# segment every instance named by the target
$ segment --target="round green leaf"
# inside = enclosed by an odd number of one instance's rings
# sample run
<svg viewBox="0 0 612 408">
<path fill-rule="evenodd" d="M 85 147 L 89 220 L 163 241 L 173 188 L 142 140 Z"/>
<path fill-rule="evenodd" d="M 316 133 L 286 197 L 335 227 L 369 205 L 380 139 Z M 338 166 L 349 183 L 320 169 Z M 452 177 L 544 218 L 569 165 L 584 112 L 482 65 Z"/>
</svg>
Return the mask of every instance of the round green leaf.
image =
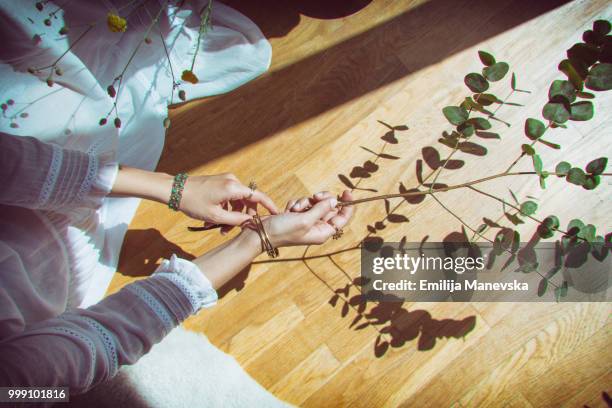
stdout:
<svg viewBox="0 0 612 408">
<path fill-rule="evenodd" d="M 599 175 L 587 175 L 584 183 L 583 186 L 586 190 L 592 190 L 596 188 L 600 183 L 601 179 Z"/>
<path fill-rule="evenodd" d="M 601 157 L 601 158 L 596 159 L 588 163 L 585 169 L 587 173 L 594 175 L 598 175 L 602 174 L 605 170 L 607 166 L 607 161 L 609 160 L 605 157 Z"/>
<path fill-rule="evenodd" d="M 484 77 L 488 80 L 493 82 L 501 80 L 505 76 L 509 70 L 509 65 L 504 62 L 499 62 L 489 66 L 485 67 L 482 72 L 483 72 Z"/>
<path fill-rule="evenodd" d="M 542 113 L 543 117 L 551 121 L 558 123 L 564 123 L 569 119 L 570 115 L 568 111 L 565 106 L 561 103 L 556 103 L 548 102 L 544 107 Z"/>
<path fill-rule="evenodd" d="M 525 123 L 525 132 L 528 138 L 532 140 L 535 140 L 541 137 L 544 133 L 546 129 L 545 125 L 541 121 L 532 118 L 528 118 Z"/>
<path fill-rule="evenodd" d="M 567 175 L 567 174 L 571 168 L 571 164 L 567 162 L 563 161 L 559 163 L 558 163 L 555 169 L 555 171 L 559 177 L 563 177 Z"/>
<path fill-rule="evenodd" d="M 527 201 L 523 203 L 522 203 L 520 207 L 520 212 L 525 215 L 533 215 L 536 211 L 538 207 L 537 203 L 533 201 Z"/>
<path fill-rule="evenodd" d="M 468 119 L 469 115 L 466 109 L 462 107 L 452 106 L 448 106 L 443 109 L 443 113 L 446 118 L 451 124 L 455 125 L 459 125 Z"/>
<path fill-rule="evenodd" d="M 567 232 L 571 235 L 577 235 L 584 227 L 584 223 L 579 219 L 574 219 L 569 222 L 567 229 Z"/>
<path fill-rule="evenodd" d="M 599 64 L 595 64 L 590 70 L 586 79 L 585 83 L 586 87 L 592 90 L 599 91 L 603 91 L 612 89 L 612 63 L 601 63 Z"/>
<path fill-rule="evenodd" d="M 582 186 L 584 183 L 586 179 L 586 175 L 584 171 L 581 169 L 575 167 L 570 169 L 567 175 L 567 181 L 573 184 Z"/>
<path fill-rule="evenodd" d="M 486 119 L 484 118 L 479 117 L 475 118 L 472 118 L 467 121 L 472 124 L 477 130 L 487 130 L 491 128 L 492 127 L 490 122 Z"/>
<path fill-rule="evenodd" d="M 554 215 L 550 215 L 552 216 L 549 216 L 544 219 L 542 224 L 546 227 L 550 229 L 557 229 L 560 225 L 559 218 Z"/>
<path fill-rule="evenodd" d="M 468 137 L 472 136 L 474 134 L 475 130 L 474 126 L 468 122 L 463 123 L 457 127 L 457 131 L 463 136 Z"/>
<path fill-rule="evenodd" d="M 491 94 L 484 93 L 480 95 L 479 95 L 477 99 L 478 103 L 479 103 L 484 106 L 488 106 L 494 103 L 498 103 L 501 102 L 495 95 Z"/>
<path fill-rule="evenodd" d="M 532 156 L 535 154 L 535 150 L 532 146 L 527 144 L 523 144 L 522 147 L 522 151 L 526 154 L 530 156 Z"/>
<path fill-rule="evenodd" d="M 478 51 L 478 54 L 481 61 L 485 66 L 489 66 L 493 65 L 497 62 L 496 61 L 493 55 L 484 51 Z"/>
<path fill-rule="evenodd" d="M 485 91 L 489 88 L 489 84 L 487 80 L 481 75 L 477 73 L 470 73 L 465 76 L 464 81 L 468 88 L 473 92 L 477 93 L 481 93 Z"/>
<path fill-rule="evenodd" d="M 607 35 L 611 30 L 611 25 L 609 21 L 605 20 L 596 20 L 593 24 L 593 32 L 603 36 Z"/>
<path fill-rule="evenodd" d="M 594 108 L 592 102 L 588 101 L 582 101 L 570 105 L 570 120 L 577 121 L 584 121 L 592 119 L 594 112 Z"/>
<path fill-rule="evenodd" d="M 549 89 L 549 100 L 553 101 L 557 97 L 561 96 L 565 98 L 568 102 L 573 103 L 576 98 L 576 92 L 574 87 L 572 83 L 568 81 L 564 80 L 554 80 Z"/>
</svg>

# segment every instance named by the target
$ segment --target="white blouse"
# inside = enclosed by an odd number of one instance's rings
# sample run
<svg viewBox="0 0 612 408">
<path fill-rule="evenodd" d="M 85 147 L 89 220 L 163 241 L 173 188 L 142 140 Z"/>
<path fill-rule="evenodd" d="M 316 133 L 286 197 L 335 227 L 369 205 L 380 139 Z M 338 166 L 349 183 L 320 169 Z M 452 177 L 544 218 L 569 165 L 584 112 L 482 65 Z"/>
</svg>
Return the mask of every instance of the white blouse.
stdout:
<svg viewBox="0 0 612 408">
<path fill-rule="evenodd" d="M 106 198 L 113 184 L 119 163 L 150 170 L 155 168 L 163 147 L 165 132 L 163 125 L 172 88 L 171 62 L 175 75 L 190 67 L 200 24 L 200 11 L 208 2 L 204 0 L 187 1 L 182 8 L 162 0 L 82 0 L 63 3 L 63 10 L 49 0 L 39 12 L 35 0 L 18 1 L 0 0 L 0 93 L 2 108 L 0 120 L 0 386 L 69 386 L 73 393 L 84 391 L 114 375 L 121 365 L 135 362 L 176 325 L 200 309 L 215 304 L 218 295 L 194 263 L 174 257 L 163 262 L 152 276 L 131 284 L 115 294 L 102 299 L 115 271 L 122 240 L 140 200 L 132 198 Z M 230 91 L 265 72 L 271 60 L 270 46 L 260 31 L 247 17 L 215 1 L 212 16 L 212 27 L 200 45 L 193 72 L 201 79 L 196 85 L 181 83 L 191 99 Z M 105 89 L 122 70 L 151 23 L 151 15 L 161 11 L 161 20 L 150 32 L 151 44 L 142 45 L 125 73 L 116 111 L 123 123 L 119 129 L 112 126 L 113 115 L 105 127 L 97 123 L 114 105 Z M 127 17 L 128 30 L 124 33 L 110 32 L 105 23 L 109 10 Z M 29 73 L 27 68 L 48 66 L 58 59 L 63 75 L 55 76 L 52 88 L 45 83 L 49 72 Z M 97 24 L 78 42 L 78 38 L 91 21 Z M 67 35 L 58 32 L 65 24 L 70 29 Z M 170 56 L 165 54 L 162 37 Z M 43 21 L 49 16 L 50 26 Z"/>
</svg>

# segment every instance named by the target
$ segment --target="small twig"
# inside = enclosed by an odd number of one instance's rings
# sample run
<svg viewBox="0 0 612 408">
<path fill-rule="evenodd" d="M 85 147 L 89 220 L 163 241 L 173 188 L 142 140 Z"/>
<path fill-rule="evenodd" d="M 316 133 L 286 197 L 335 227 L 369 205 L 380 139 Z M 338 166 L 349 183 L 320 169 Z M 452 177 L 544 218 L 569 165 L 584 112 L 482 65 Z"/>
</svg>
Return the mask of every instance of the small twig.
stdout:
<svg viewBox="0 0 612 408">
<path fill-rule="evenodd" d="M 192 72 L 195 65 L 196 58 L 199 51 L 201 39 L 203 34 L 205 34 L 208 28 L 209 23 L 212 9 L 212 0 L 209 0 L 205 10 L 203 8 L 202 13 L 201 22 L 198 34 L 197 42 L 196 43 L 196 47 L 192 61 L 191 67 L 189 68 Z"/>
</svg>

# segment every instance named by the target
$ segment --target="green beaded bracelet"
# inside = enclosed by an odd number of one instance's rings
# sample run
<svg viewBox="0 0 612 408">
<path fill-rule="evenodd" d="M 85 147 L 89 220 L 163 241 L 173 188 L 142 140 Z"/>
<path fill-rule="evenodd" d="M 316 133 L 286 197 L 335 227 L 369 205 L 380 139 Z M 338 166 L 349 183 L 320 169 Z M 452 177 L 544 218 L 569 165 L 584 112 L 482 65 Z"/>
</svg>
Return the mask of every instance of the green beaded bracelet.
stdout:
<svg viewBox="0 0 612 408">
<path fill-rule="evenodd" d="M 170 198 L 168 204 L 169 208 L 175 211 L 179 210 L 180 203 L 185 183 L 189 175 L 185 173 L 178 173 L 174 178 Z"/>
</svg>

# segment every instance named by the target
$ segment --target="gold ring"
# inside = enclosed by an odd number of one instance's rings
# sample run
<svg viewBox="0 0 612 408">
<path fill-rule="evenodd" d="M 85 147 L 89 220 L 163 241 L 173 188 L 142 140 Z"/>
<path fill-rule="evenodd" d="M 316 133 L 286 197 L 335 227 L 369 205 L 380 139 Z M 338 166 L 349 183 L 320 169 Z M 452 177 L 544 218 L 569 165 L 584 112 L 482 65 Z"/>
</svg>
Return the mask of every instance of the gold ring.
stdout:
<svg viewBox="0 0 612 408">
<path fill-rule="evenodd" d="M 335 240 L 341 238 L 344 233 L 344 232 L 342 228 L 338 228 L 334 226 L 334 229 L 337 231 L 333 234 L 332 238 Z"/>
<path fill-rule="evenodd" d="M 251 191 L 251 192 L 247 198 L 248 199 L 250 199 L 253 195 L 256 189 L 257 189 L 257 185 L 255 181 L 250 181 L 248 185 L 248 187 Z"/>
</svg>

